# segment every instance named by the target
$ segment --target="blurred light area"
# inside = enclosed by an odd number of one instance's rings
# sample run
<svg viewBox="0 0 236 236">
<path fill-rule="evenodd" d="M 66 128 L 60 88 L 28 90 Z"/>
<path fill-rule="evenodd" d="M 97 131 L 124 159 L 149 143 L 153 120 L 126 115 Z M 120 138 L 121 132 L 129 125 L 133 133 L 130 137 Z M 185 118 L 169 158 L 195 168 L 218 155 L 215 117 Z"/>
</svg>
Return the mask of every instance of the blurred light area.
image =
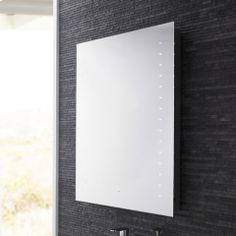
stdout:
<svg viewBox="0 0 236 236">
<path fill-rule="evenodd" d="M 52 137 L 53 113 L 53 18 L 49 16 L 17 15 L 0 15 L 0 235 L 7 236 L 52 236 L 52 150 L 53 146 Z"/>
<path fill-rule="evenodd" d="M 36 30 L 49 31 L 51 32 L 53 28 L 53 26 L 52 17 L 50 16 L 27 15 L 14 15 L 0 14 L 0 31 L 5 30 L 19 29 L 23 30 Z"/>
<path fill-rule="evenodd" d="M 12 16 L 0 15 L 0 68 L 1 66 L 0 75 L 0 112 L 13 111 L 21 111 L 30 110 L 47 111 L 52 110 L 52 103 L 53 79 L 53 26 L 52 17 L 46 16 L 42 17 L 34 16 Z"/>
</svg>

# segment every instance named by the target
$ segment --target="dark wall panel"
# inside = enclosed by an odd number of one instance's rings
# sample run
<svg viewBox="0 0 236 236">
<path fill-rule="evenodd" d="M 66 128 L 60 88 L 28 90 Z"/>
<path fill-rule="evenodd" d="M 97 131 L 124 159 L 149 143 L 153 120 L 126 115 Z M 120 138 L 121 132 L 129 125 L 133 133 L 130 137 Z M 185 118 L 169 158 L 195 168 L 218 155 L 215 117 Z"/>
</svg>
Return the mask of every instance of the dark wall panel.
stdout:
<svg viewBox="0 0 236 236">
<path fill-rule="evenodd" d="M 111 235 L 107 230 L 112 227 L 123 226 L 129 227 L 131 236 L 153 236 L 151 229 L 155 227 L 162 227 L 164 236 L 236 236 L 236 230 L 236 0 L 230 0 L 88 0 L 59 0 L 59 59 L 60 67 L 59 90 L 60 94 L 59 105 L 59 133 L 59 236 L 94 236 Z M 180 208 L 176 213 L 176 218 L 171 218 L 76 202 L 75 197 L 75 126 L 76 60 L 76 44 L 81 42 L 168 22 L 174 21 L 181 35 L 182 43 L 182 52 L 181 103 L 182 107 L 181 130 L 181 185 Z"/>
</svg>

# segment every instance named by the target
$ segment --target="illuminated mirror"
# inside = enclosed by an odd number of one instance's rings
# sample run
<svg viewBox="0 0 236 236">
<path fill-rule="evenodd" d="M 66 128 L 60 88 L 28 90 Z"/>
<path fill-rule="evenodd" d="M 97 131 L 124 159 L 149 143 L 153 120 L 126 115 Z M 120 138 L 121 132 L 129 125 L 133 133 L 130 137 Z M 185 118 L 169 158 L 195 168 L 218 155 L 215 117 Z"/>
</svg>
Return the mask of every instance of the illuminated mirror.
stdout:
<svg viewBox="0 0 236 236">
<path fill-rule="evenodd" d="M 174 202 L 174 22 L 162 25 L 151 27 L 122 34 L 78 44 L 77 49 L 77 93 L 76 104 L 77 108 L 76 139 L 76 200 L 85 202 L 169 216 L 173 216 Z"/>
</svg>

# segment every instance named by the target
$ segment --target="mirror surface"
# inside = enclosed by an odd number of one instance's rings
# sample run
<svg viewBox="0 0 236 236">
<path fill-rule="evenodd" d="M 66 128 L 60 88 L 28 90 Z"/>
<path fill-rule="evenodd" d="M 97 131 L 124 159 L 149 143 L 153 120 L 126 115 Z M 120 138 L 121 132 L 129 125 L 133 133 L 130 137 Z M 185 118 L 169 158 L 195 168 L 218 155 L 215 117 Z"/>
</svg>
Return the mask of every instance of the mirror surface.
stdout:
<svg viewBox="0 0 236 236">
<path fill-rule="evenodd" d="M 173 216 L 174 194 L 174 22 L 162 25 L 151 27 L 114 36 L 82 43 L 77 45 L 77 99 L 76 150 L 76 200 L 97 204 L 169 216 Z"/>
</svg>

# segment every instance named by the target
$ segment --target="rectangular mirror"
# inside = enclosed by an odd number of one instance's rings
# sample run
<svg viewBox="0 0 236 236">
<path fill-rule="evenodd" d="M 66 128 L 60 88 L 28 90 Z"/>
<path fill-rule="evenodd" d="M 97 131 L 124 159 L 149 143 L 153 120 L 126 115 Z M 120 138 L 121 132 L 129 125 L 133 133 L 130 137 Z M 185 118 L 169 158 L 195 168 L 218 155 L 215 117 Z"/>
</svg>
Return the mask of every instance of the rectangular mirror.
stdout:
<svg viewBox="0 0 236 236">
<path fill-rule="evenodd" d="M 174 77 L 174 22 L 166 24 L 147 28 L 109 37 L 78 44 L 77 49 L 77 91 L 76 156 L 76 200 L 91 203 L 169 216 L 173 216 L 174 202 Z"/>
</svg>

